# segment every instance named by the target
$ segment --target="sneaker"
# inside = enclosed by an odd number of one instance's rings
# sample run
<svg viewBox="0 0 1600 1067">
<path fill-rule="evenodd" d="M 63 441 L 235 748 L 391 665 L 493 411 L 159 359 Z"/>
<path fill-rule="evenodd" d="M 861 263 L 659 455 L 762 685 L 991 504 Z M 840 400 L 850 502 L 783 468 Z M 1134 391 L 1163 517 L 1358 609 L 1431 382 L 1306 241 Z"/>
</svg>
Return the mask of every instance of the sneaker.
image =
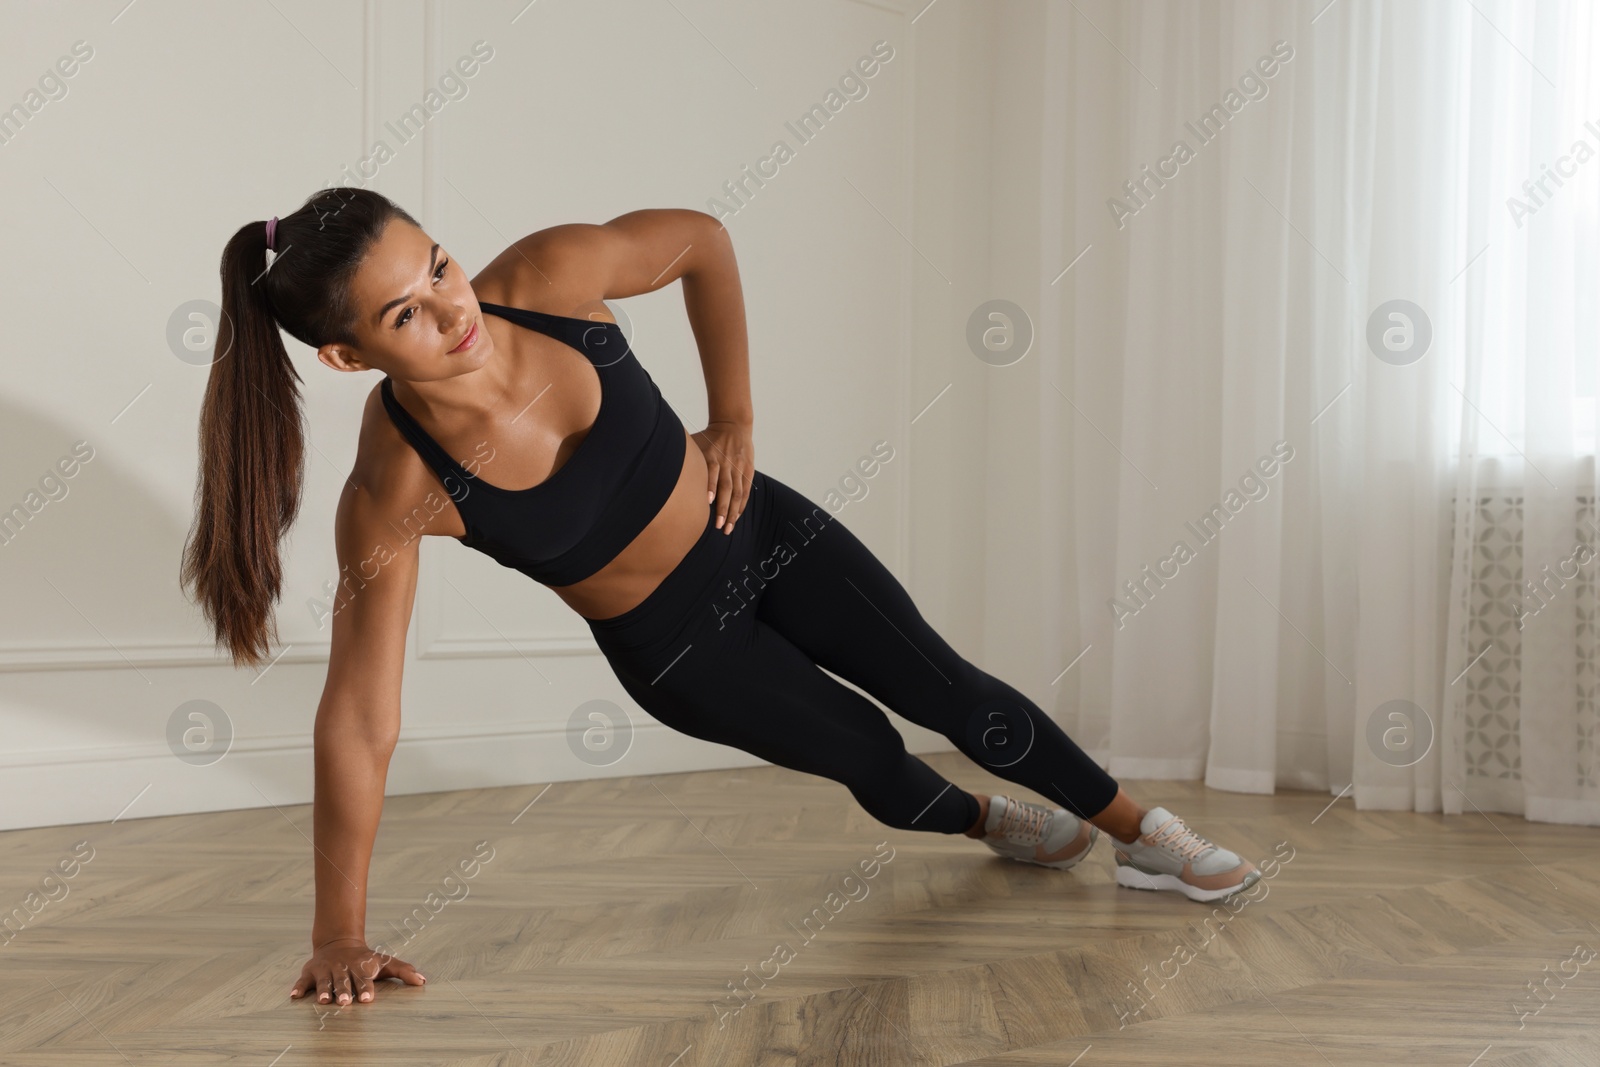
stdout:
<svg viewBox="0 0 1600 1067">
<path fill-rule="evenodd" d="M 1223 898 L 1253 885 L 1261 876 L 1259 870 L 1233 852 L 1223 849 L 1194 833 L 1182 820 L 1160 806 L 1147 812 L 1141 821 L 1141 836 L 1133 843 L 1115 842 L 1116 881 L 1120 885 L 1136 889 L 1175 890 L 1197 901 L 1207 902 Z"/>
<path fill-rule="evenodd" d="M 1070 869 L 1086 856 L 1099 836 L 1099 829 L 1062 808 L 1053 809 L 996 795 L 990 797 L 983 841 L 992 850 L 1004 857 L 1057 869 Z"/>
</svg>

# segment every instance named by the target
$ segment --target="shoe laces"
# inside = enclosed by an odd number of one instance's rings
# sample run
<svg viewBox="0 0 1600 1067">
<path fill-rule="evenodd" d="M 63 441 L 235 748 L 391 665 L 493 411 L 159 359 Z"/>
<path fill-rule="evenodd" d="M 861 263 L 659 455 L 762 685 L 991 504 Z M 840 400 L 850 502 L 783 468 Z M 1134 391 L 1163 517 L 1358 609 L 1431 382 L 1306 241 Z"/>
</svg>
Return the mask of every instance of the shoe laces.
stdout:
<svg viewBox="0 0 1600 1067">
<path fill-rule="evenodd" d="M 1166 847 L 1192 863 L 1204 852 L 1216 846 L 1187 827 L 1180 817 L 1174 816 L 1148 836 L 1152 844 L 1162 847 Z"/>
<path fill-rule="evenodd" d="M 1006 798 L 1006 806 L 997 825 L 998 832 L 1011 839 L 1034 844 L 1042 842 L 1053 814 L 1049 809 Z"/>
</svg>

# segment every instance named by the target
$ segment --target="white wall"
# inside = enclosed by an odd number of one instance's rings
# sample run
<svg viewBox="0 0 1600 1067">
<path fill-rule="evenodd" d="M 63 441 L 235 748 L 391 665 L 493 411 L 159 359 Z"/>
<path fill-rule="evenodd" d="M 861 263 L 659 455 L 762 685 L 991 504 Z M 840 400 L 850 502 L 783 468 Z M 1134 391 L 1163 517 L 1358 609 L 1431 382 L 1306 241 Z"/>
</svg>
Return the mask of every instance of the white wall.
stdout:
<svg viewBox="0 0 1600 1067">
<path fill-rule="evenodd" d="M 967 310 L 986 293 L 990 49 L 986 15 L 956 4 L 896 15 L 888 4 L 844 3 L 818 9 L 715 3 L 452 3 L 277 0 L 271 5 L 109 0 L 85 5 L 6 4 L 0 51 L 0 108 L 27 102 L 30 88 L 81 40 L 93 55 L 0 146 L 0 204 L 7 238 L 0 294 L 10 346 L 0 421 L 0 508 L 26 502 L 41 477 L 81 439 L 94 455 L 0 552 L 5 611 L 0 617 L 0 829 L 293 803 L 311 799 L 311 726 L 324 678 L 328 635 L 307 605 L 337 573 L 331 533 L 337 492 L 352 463 L 362 400 L 377 378 L 335 374 L 285 334 L 306 386 L 309 444 L 304 505 L 290 541 L 278 660 L 262 674 L 231 668 L 177 583 L 181 547 L 192 518 L 197 419 L 207 368 L 180 358 L 167 339 L 175 311 L 190 301 L 219 299 L 218 262 L 225 239 L 243 222 L 291 212 L 314 188 L 362 180 L 356 167 L 380 138 L 396 153 L 368 182 L 404 205 L 473 272 L 522 234 L 561 222 L 603 220 L 639 207 L 699 207 L 782 138 L 797 154 L 728 223 L 740 261 L 749 326 L 758 465 L 817 500 L 882 438 L 897 455 L 839 515 L 907 583 L 928 619 L 979 663 L 980 548 L 987 523 L 975 486 L 984 460 L 982 369 L 963 342 Z M 621 692 L 580 619 L 549 591 L 454 542 L 427 540 L 405 676 L 403 735 L 388 790 L 403 793 L 750 764 L 752 758 L 657 727 Z M 705 388 L 678 286 L 621 303 L 638 353 L 691 430 L 705 424 Z M 628 756 L 604 769 L 577 760 L 566 742 L 569 713 L 594 697 L 622 703 L 639 728 Z M 176 757 L 167 736 L 181 706 L 198 699 L 220 706 L 234 733 L 223 758 L 202 766 Z M 787 127 L 882 39 L 895 54 L 812 142 L 802 145 Z M 387 128 L 481 40 L 494 54 L 409 144 Z M 903 724 L 914 749 L 950 748 L 944 739 Z"/>
</svg>

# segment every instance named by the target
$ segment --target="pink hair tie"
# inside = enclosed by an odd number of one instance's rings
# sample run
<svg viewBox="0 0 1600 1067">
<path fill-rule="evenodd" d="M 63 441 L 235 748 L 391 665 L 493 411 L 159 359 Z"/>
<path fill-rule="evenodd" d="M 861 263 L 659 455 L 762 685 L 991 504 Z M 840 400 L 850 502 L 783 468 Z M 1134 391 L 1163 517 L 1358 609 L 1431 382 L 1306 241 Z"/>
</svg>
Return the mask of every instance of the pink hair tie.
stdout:
<svg viewBox="0 0 1600 1067">
<path fill-rule="evenodd" d="M 278 217 L 274 216 L 266 223 L 266 247 L 270 250 L 275 251 L 274 245 L 276 225 L 278 221 Z"/>
</svg>

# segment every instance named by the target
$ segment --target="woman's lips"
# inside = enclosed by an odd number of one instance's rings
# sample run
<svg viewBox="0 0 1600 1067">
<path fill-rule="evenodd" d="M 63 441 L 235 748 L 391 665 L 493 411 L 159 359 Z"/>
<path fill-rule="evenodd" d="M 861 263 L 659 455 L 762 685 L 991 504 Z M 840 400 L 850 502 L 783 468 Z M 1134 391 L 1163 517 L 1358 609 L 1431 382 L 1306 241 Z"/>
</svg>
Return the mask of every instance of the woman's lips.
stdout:
<svg viewBox="0 0 1600 1067">
<path fill-rule="evenodd" d="M 466 351 L 472 347 L 476 343 L 479 331 L 477 322 L 476 321 L 463 339 L 463 341 L 454 348 L 448 351 L 451 354 Z"/>
</svg>

